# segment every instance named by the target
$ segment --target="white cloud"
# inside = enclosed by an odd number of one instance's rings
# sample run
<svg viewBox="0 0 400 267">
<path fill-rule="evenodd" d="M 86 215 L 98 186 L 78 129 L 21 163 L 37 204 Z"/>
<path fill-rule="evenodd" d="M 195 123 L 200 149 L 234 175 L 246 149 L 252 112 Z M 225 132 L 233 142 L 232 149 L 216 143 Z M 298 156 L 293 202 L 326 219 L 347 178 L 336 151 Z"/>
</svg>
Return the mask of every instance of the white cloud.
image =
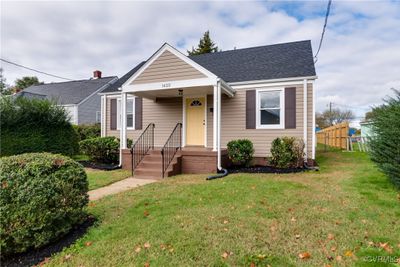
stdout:
<svg viewBox="0 0 400 267">
<path fill-rule="evenodd" d="M 101 69 L 105 75 L 116 75 L 121 76 L 138 63 L 146 59 L 166 41 L 184 51 L 196 45 L 203 32 L 209 29 L 218 46 L 224 50 L 299 40 L 311 39 L 315 53 L 318 44 L 323 24 L 326 5 L 319 2 L 267 2 L 66 2 L 2 2 L 1 11 L 1 57 L 48 72 L 76 79 L 82 79 L 90 77 L 94 69 Z M 354 107 L 357 114 L 361 115 L 367 106 L 383 102 L 380 100 L 389 93 L 391 87 L 400 88 L 400 5 L 396 2 L 384 2 L 334 1 L 325 38 L 316 68 L 319 78 L 316 83 L 317 97 L 317 109 L 322 110 L 330 102 Z M 35 75 L 47 82 L 58 80 L 1 63 L 10 84 L 18 77 L 26 75 Z"/>
</svg>

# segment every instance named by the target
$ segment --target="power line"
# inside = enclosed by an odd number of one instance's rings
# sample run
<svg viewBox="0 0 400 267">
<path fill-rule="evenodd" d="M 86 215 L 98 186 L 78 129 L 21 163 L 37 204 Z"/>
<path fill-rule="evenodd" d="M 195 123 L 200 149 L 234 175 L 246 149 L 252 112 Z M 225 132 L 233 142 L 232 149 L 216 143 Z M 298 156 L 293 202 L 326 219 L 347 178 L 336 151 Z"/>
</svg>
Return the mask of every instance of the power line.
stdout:
<svg viewBox="0 0 400 267">
<path fill-rule="evenodd" d="M 17 66 L 23 68 L 39 73 L 50 76 L 61 79 L 66 80 L 72 81 L 72 79 L 67 78 L 56 75 L 55 75 L 45 72 L 28 67 L 21 65 L 17 63 L 0 58 L 0 60 L 9 64 Z"/>
<path fill-rule="evenodd" d="M 318 49 L 314 57 L 314 62 L 315 64 L 318 60 L 318 55 L 320 51 L 322 44 L 326 28 L 330 11 L 330 7 L 331 7 L 332 0 L 329 0 L 328 3 L 327 9 L 325 17 L 325 20 L 321 36 Z"/>
</svg>

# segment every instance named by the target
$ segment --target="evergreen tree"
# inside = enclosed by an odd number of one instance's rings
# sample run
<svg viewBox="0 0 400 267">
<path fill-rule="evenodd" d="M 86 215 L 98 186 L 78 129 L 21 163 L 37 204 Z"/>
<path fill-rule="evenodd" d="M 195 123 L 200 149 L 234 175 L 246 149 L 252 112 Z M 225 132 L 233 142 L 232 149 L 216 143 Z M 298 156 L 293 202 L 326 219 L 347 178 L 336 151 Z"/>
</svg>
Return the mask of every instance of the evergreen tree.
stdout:
<svg viewBox="0 0 400 267">
<path fill-rule="evenodd" d="M 187 51 L 189 55 L 189 56 L 196 55 L 204 54 L 209 53 L 218 52 L 218 48 L 215 43 L 211 40 L 209 31 L 206 31 L 200 41 L 197 48 L 192 47 L 192 51 Z"/>
</svg>

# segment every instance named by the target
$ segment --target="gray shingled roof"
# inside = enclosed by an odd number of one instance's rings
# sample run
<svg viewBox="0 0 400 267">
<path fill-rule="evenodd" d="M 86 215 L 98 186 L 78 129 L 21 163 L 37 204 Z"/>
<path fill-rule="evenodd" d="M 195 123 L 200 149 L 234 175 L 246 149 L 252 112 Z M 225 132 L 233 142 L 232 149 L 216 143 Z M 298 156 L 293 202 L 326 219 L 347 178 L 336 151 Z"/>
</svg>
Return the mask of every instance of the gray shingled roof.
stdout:
<svg viewBox="0 0 400 267">
<path fill-rule="evenodd" d="M 115 83 L 101 91 L 100 93 L 107 93 L 114 92 L 118 91 L 118 88 L 122 86 L 123 82 L 124 83 L 146 62 L 144 61 L 140 63 L 135 67 L 123 76 L 120 78 Z"/>
<path fill-rule="evenodd" d="M 302 41 L 262 46 L 211 53 L 193 56 L 189 56 L 189 58 L 213 73 L 227 82 L 238 82 L 287 78 L 303 77 L 316 75 L 314 64 L 311 41 Z M 101 93 L 116 92 L 120 86 L 134 74 L 145 62 L 142 62 L 131 70 L 121 78 L 112 86 L 102 91 Z"/>
<path fill-rule="evenodd" d="M 188 57 L 227 82 L 237 82 L 286 78 L 312 76 L 316 76 L 314 65 L 312 49 L 310 41 L 300 41 L 294 42 L 247 48 L 192 56 Z"/>
<path fill-rule="evenodd" d="M 59 104 L 65 105 L 70 104 L 77 104 L 104 86 L 110 85 L 116 77 L 117 79 L 116 75 L 111 77 L 106 77 L 98 79 L 82 80 L 73 81 L 67 82 L 53 83 L 31 86 L 23 90 L 24 94 L 40 95 L 44 95 L 47 99 L 51 100 L 55 100 Z"/>
</svg>

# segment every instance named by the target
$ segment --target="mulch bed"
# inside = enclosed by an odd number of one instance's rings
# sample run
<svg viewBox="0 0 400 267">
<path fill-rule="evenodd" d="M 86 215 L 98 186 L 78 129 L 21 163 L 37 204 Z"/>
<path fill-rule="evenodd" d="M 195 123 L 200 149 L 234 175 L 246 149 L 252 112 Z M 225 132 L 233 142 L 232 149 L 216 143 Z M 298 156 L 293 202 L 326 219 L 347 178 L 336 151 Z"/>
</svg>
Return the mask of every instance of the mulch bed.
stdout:
<svg viewBox="0 0 400 267">
<path fill-rule="evenodd" d="M 85 167 L 88 168 L 96 169 L 101 170 L 109 170 L 109 171 L 121 168 L 118 164 L 111 164 L 99 163 L 88 161 L 77 161 Z"/>
<path fill-rule="evenodd" d="M 282 169 L 269 166 L 262 166 L 242 167 L 238 167 L 232 166 L 234 167 L 228 168 L 228 173 L 296 173 L 306 171 L 306 169 L 304 168 L 288 168 Z"/>
<path fill-rule="evenodd" d="M 52 243 L 41 248 L 28 251 L 23 253 L 17 254 L 5 259 L 1 259 L 1 266 L 15 267 L 26 266 L 31 266 L 36 265 L 42 262 L 47 258 L 51 257 L 51 255 L 55 253 L 60 252 L 65 248 L 69 246 L 82 236 L 87 232 L 88 228 L 92 226 L 96 220 L 93 216 L 88 216 L 87 220 L 81 224 L 76 226 L 68 233 L 58 240 Z"/>
</svg>

